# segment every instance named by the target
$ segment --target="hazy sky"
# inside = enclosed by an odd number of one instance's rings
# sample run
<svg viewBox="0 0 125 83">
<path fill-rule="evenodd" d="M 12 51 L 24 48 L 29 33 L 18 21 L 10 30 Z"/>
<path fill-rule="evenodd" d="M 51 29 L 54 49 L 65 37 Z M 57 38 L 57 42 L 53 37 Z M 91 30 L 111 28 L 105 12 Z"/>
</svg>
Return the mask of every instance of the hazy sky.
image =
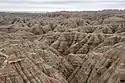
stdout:
<svg viewBox="0 0 125 83">
<path fill-rule="evenodd" d="M 0 11 L 16 11 L 31 12 L 49 11 L 61 11 L 65 10 L 69 11 L 68 10 L 72 11 L 83 10 L 94 10 L 109 9 L 124 9 L 125 7 L 125 0 L 0 0 Z"/>
</svg>

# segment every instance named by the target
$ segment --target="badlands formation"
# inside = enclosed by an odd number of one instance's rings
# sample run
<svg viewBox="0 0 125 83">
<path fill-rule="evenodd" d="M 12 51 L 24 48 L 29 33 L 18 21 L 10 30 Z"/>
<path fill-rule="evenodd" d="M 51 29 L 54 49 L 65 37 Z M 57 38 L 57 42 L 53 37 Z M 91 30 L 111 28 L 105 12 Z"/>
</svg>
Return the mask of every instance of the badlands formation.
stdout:
<svg viewBox="0 0 125 83">
<path fill-rule="evenodd" d="M 1 12 L 0 15 L 0 83 L 125 83 L 125 11 L 118 11 L 113 10 L 109 11 L 103 10 L 105 11 L 76 12 L 68 12 L 64 11 L 60 12 L 44 13 L 5 13 Z"/>
</svg>

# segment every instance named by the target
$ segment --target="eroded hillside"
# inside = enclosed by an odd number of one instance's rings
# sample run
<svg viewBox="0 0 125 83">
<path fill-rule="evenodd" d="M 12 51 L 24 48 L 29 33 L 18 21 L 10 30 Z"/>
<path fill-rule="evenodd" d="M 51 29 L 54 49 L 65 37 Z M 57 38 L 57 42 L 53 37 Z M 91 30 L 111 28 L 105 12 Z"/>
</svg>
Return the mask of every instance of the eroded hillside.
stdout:
<svg viewBox="0 0 125 83">
<path fill-rule="evenodd" d="M 113 12 L 102 11 L 98 12 L 57 12 L 40 14 L 18 13 L 0 13 L 0 83 L 125 83 L 125 12 L 121 11 Z"/>
</svg>

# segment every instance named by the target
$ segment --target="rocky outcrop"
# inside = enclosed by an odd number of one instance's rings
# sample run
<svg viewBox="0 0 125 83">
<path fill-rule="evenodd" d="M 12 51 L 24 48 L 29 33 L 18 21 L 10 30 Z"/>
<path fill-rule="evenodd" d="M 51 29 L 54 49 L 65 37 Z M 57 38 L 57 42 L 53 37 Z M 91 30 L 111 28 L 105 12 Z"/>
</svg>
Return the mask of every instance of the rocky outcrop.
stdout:
<svg viewBox="0 0 125 83">
<path fill-rule="evenodd" d="M 125 33 L 124 35 L 125 29 L 125 22 L 124 24 L 125 15 L 119 11 L 121 14 L 119 15 L 115 12 L 113 13 L 101 11 L 96 13 L 92 12 L 57 12 L 41 14 L 14 14 L 16 13 L 10 14 L 3 14 L 7 17 L 0 16 L 2 18 L 0 22 L 0 83 L 124 83 L 125 81 Z"/>
</svg>

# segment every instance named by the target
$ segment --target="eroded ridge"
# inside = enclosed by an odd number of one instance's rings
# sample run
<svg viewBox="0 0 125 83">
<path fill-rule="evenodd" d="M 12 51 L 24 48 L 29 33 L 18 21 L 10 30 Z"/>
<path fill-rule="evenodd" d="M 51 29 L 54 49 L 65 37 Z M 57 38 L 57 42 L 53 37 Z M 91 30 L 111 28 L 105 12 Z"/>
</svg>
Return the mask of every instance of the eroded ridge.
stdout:
<svg viewBox="0 0 125 83">
<path fill-rule="evenodd" d="M 125 11 L 100 11 L 98 12 L 56 12 L 40 14 L 20 13 L 0 13 L 0 71 L 0 83 L 125 83 Z"/>
</svg>

